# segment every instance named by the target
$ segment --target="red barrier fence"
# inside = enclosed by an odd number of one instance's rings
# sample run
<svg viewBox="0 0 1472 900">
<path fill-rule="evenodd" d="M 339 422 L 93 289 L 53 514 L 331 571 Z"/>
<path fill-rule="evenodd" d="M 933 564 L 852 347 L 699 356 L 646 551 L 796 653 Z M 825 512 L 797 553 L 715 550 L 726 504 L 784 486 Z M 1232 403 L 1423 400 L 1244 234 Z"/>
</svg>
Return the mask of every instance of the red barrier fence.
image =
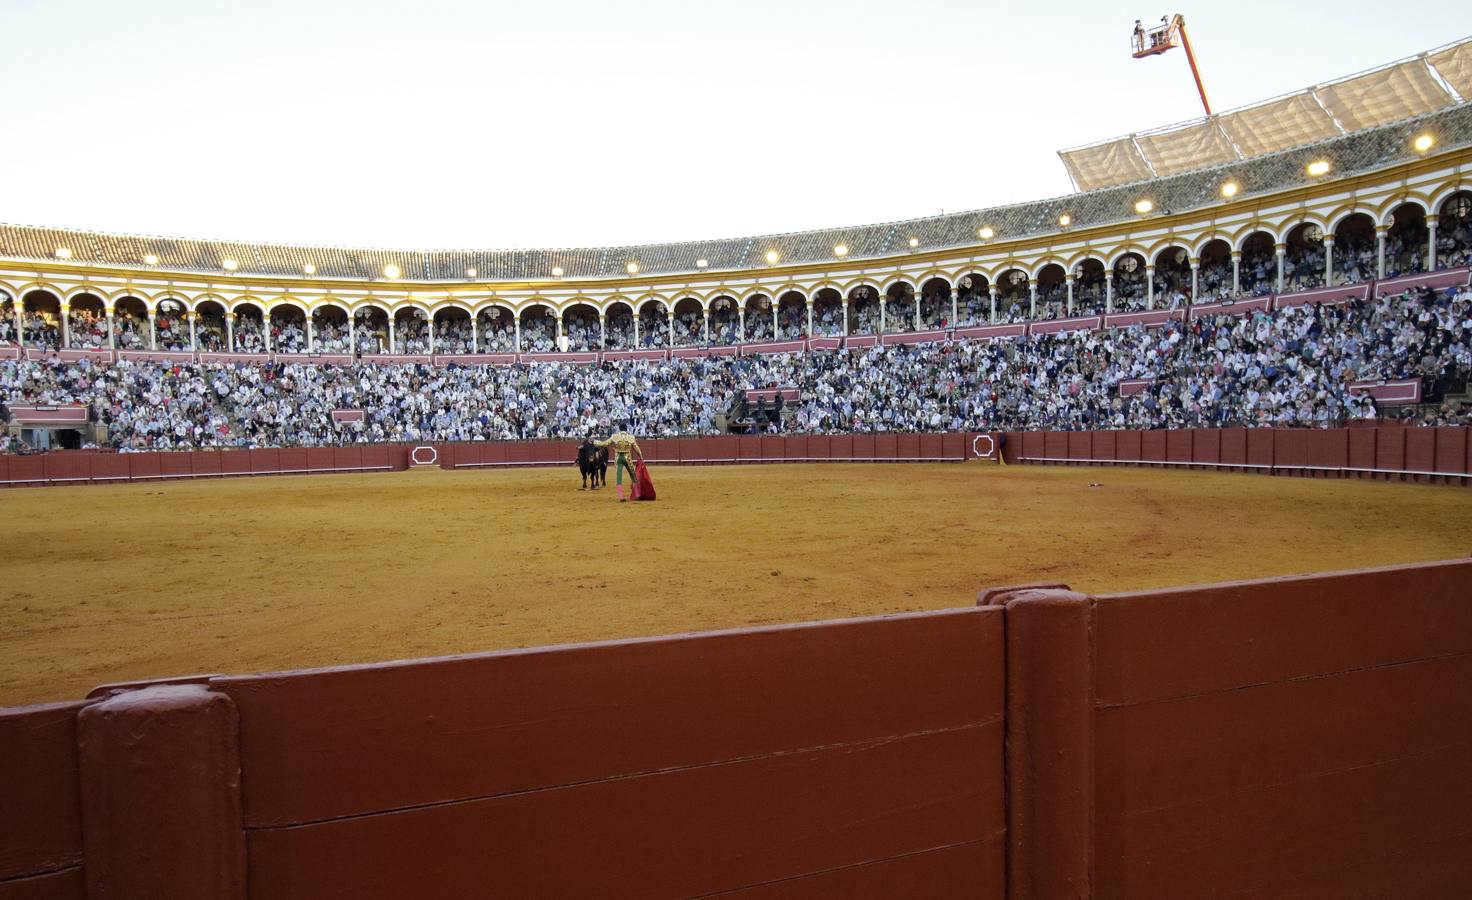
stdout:
<svg viewBox="0 0 1472 900">
<path fill-rule="evenodd" d="M 1172 431 L 1008 432 L 1003 455 L 1007 462 L 1146 465 L 1251 471 L 1270 474 L 1336 477 L 1409 478 L 1416 480 L 1468 484 L 1472 474 L 1472 447 L 1465 426 L 1416 427 L 1374 426 L 1326 429 L 1262 428 L 1187 429 Z"/>
<path fill-rule="evenodd" d="M 1462 561 L 1092 597 L 1055 587 L 993 589 L 967 609 L 250 676 L 205 676 L 99 688 L 87 701 L 0 711 L 0 900 L 187 897 L 202 900 L 483 896 L 630 896 L 1121 897 L 1251 896 L 1465 896 L 1472 871 L 1472 725 L 1464 706 L 1472 685 L 1472 561 Z"/>
</svg>

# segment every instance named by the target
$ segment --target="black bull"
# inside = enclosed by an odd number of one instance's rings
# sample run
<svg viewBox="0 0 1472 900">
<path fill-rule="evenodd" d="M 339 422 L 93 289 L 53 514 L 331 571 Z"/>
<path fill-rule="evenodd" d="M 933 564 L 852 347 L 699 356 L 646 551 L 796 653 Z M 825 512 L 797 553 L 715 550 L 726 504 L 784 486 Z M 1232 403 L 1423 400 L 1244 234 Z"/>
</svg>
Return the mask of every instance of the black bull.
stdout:
<svg viewBox="0 0 1472 900">
<path fill-rule="evenodd" d="M 589 481 L 591 476 L 591 486 L 594 490 L 601 486 L 606 486 L 606 472 L 609 460 L 609 452 L 607 447 L 597 447 L 591 444 L 582 444 L 578 450 L 578 464 L 583 482 L 581 490 L 589 490 Z"/>
</svg>

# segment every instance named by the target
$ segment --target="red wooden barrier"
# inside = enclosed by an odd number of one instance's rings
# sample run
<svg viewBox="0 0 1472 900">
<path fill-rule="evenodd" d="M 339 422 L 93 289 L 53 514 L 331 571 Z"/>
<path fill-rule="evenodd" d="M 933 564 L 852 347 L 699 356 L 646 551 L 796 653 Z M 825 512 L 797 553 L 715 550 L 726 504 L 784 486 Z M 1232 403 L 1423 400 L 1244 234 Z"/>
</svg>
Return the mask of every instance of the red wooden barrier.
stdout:
<svg viewBox="0 0 1472 900">
<path fill-rule="evenodd" d="M 1221 430 L 1220 447 L 1220 462 L 1237 466 L 1242 466 L 1248 463 L 1248 447 L 1247 443 L 1248 429 L 1242 428 L 1230 428 Z"/>
<path fill-rule="evenodd" d="M 851 459 L 869 460 L 874 458 L 876 454 L 875 445 L 875 435 L 853 435 L 852 440 Z"/>
<path fill-rule="evenodd" d="M 72 483 L 89 481 L 92 473 L 92 456 L 61 453 L 51 453 L 43 456 L 45 477 L 54 482 Z"/>
<path fill-rule="evenodd" d="M 1444 427 L 1435 427 L 1435 471 L 1456 474 L 1466 474 L 1469 470 L 1467 466 L 1467 430 L 1463 427 Z"/>
<path fill-rule="evenodd" d="M 1191 437 L 1191 460 L 1196 463 L 1209 464 L 1213 467 L 1221 462 L 1221 449 L 1222 431 L 1218 429 L 1192 429 L 1190 433 Z"/>
<path fill-rule="evenodd" d="M 15 900 L 22 898 L 83 898 L 82 845 L 76 717 L 84 703 L 74 702 L 0 710 L 0 832 L 0 899 Z"/>
<path fill-rule="evenodd" d="M 359 468 L 364 465 L 363 458 L 363 448 L 359 446 L 349 446 L 332 448 L 334 467 L 341 469 Z M 478 449 L 483 449 L 484 445 L 477 445 Z"/>
<path fill-rule="evenodd" d="M 1090 432 L 1091 453 L 1093 458 L 1101 460 L 1113 460 L 1117 458 L 1117 444 L 1119 432 L 1113 431 L 1101 431 L 1097 430 Z"/>
<path fill-rule="evenodd" d="M 1274 464 L 1275 442 L 1275 432 L 1270 429 L 1246 429 L 1247 465 L 1252 467 L 1269 468 Z"/>
<path fill-rule="evenodd" d="M 1140 436 L 1140 460 L 1150 462 L 1159 462 L 1167 460 L 1167 432 L 1160 430 L 1143 431 Z"/>
<path fill-rule="evenodd" d="M 947 893 L 999 898 L 1003 894 L 1002 614 L 976 609 L 842 622 L 271 676 L 215 679 L 211 686 L 233 698 L 240 711 L 242 768 L 252 895 L 280 900 L 323 897 L 473 896 L 490 884 L 508 895 L 602 896 L 631 890 L 650 896 L 693 896 L 809 877 L 817 894 L 858 877 L 834 870 L 881 868 L 913 890 L 935 878 Z M 869 676 L 877 660 L 906 661 L 878 680 Z M 929 859 L 903 862 L 935 848 L 952 848 L 956 858 Z"/>
<path fill-rule="evenodd" d="M 880 434 L 873 436 L 873 444 L 872 457 L 881 461 L 890 461 L 896 459 L 898 455 L 898 438 L 892 434 Z"/>
<path fill-rule="evenodd" d="M 917 445 L 915 455 L 921 458 L 934 460 L 950 458 L 958 458 L 960 454 L 947 455 L 944 436 L 939 434 L 912 435 Z"/>
<path fill-rule="evenodd" d="M 1404 468 L 1407 472 L 1428 473 L 1435 469 L 1436 429 L 1426 428 L 1405 428 L 1405 451 Z M 1418 479 L 1424 479 L 1425 475 L 1418 475 Z"/>
<path fill-rule="evenodd" d="M 766 460 L 779 460 L 785 458 L 785 439 L 780 436 L 762 436 L 761 440 L 761 459 Z"/>
<path fill-rule="evenodd" d="M 853 435 L 835 435 L 828 438 L 829 457 L 833 459 L 850 459 L 855 456 Z"/>
<path fill-rule="evenodd" d="M 1166 460 L 1175 463 L 1188 463 L 1193 460 L 1192 437 L 1192 430 L 1173 430 L 1166 432 Z"/>
<path fill-rule="evenodd" d="M 1068 448 L 1068 432 L 1044 432 L 1043 437 L 1043 445 L 1042 456 L 1047 459 L 1054 460 L 1067 459 L 1069 455 Z"/>
<path fill-rule="evenodd" d="M 1143 458 L 1142 453 L 1142 432 L 1136 431 L 1122 431 L 1117 433 L 1116 440 L 1116 459 L 1123 461 L 1139 461 Z"/>
<path fill-rule="evenodd" d="M 1347 447 L 1348 466 L 1354 469 L 1372 469 L 1377 468 L 1376 457 L 1376 445 L 1379 429 L 1371 428 L 1352 428 L 1348 430 Z"/>
<path fill-rule="evenodd" d="M 305 451 L 306 459 L 305 468 L 311 471 L 331 471 L 336 467 L 335 460 L 335 455 L 332 448 L 310 448 Z"/>
<path fill-rule="evenodd" d="M 193 453 L 188 451 L 154 453 L 158 462 L 157 473 L 160 477 L 176 477 L 193 476 Z M 137 462 L 144 463 L 143 457 L 150 454 L 137 454 Z"/>
<path fill-rule="evenodd" d="M 129 476 L 131 480 L 143 480 L 154 479 L 160 476 L 162 463 L 161 454 L 145 453 L 127 454 Z"/>
<path fill-rule="evenodd" d="M 191 472 L 196 476 L 208 476 L 219 475 L 221 471 L 221 452 L 208 450 L 206 451 L 197 451 L 190 453 L 190 462 Z"/>
<path fill-rule="evenodd" d="M 895 448 L 893 459 L 901 460 L 914 460 L 922 457 L 919 434 L 899 434 L 894 436 Z"/>
</svg>

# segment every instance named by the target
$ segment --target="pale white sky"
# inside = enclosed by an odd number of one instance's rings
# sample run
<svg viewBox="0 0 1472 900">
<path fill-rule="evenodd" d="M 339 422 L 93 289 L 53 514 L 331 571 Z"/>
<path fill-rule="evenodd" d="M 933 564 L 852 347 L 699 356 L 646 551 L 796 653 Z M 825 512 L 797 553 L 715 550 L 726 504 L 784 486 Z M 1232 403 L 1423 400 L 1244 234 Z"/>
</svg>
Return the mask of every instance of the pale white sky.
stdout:
<svg viewBox="0 0 1472 900">
<path fill-rule="evenodd" d="M 1056 150 L 1201 114 L 1182 51 L 1131 61 L 1126 41 L 1134 19 L 1185 13 L 1215 109 L 1227 109 L 1412 54 L 1472 33 L 1472 8 L 1457 0 L 1216 3 L 1170 8 L 1068 0 L 1062 2 L 741 0 L 737 2 L 382 0 L 0 0 L 0 221 L 176 236 L 414 248 L 560 247 L 711 238 L 883 221 L 1051 196 L 1071 190 Z"/>
</svg>

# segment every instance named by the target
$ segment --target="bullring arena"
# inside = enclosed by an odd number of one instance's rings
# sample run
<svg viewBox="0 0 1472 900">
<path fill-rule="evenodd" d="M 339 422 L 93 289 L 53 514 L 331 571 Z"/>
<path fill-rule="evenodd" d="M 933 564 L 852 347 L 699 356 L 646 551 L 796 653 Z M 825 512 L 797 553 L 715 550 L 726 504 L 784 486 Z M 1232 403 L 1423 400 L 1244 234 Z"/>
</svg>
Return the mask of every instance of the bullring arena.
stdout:
<svg viewBox="0 0 1472 900">
<path fill-rule="evenodd" d="M 0 224 L 0 839 L 0 900 L 294 900 L 469 897 L 1463 898 L 1472 885 L 1472 38 L 1253 105 L 1061 152 L 1076 191 L 1063 197 L 889 223 L 718 240 L 554 250 L 389 250 L 147 237 Z M 1131 36 L 1137 58 L 1166 52 L 1185 35 L 1179 15 Z M 607 486 L 582 491 L 578 466 L 603 444 L 616 454 Z M 653 503 L 615 479 L 621 453 L 653 475 Z"/>
</svg>

